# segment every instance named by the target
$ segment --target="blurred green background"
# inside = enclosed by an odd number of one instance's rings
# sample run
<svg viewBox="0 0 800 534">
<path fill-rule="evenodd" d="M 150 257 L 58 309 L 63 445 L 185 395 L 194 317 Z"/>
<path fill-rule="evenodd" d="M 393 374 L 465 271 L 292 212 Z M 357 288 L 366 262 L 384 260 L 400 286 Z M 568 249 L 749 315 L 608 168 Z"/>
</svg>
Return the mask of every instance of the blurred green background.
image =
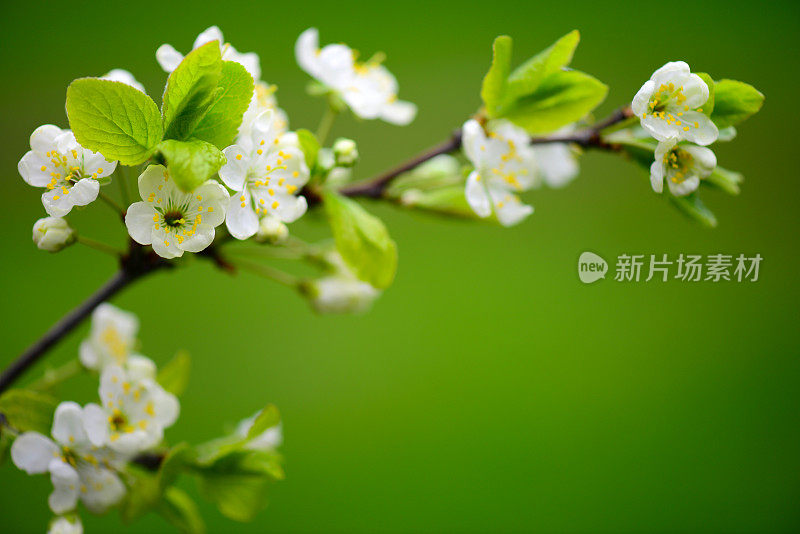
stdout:
<svg viewBox="0 0 800 534">
<path fill-rule="evenodd" d="M 33 129 L 44 122 L 67 127 L 63 97 L 71 79 L 120 67 L 131 70 L 158 102 L 165 78 L 153 54 L 166 41 L 185 53 L 199 32 L 215 23 L 239 50 L 260 53 L 264 79 L 279 85 L 278 97 L 295 127 L 316 127 L 323 104 L 303 94 L 308 78 L 293 62 L 294 38 L 308 26 L 320 27 L 322 43 L 344 41 L 368 55 L 382 49 L 400 82 L 400 97 L 419 104 L 419 118 L 407 128 L 343 118 L 333 133 L 357 138 L 363 159 L 356 172 L 364 178 L 441 140 L 479 106 L 479 83 L 488 66 L 492 39 L 502 32 L 514 36 L 516 64 L 575 27 L 583 36 L 573 64 L 612 87 L 600 115 L 628 102 L 651 72 L 669 60 L 684 59 L 696 70 L 751 82 L 767 95 L 763 111 L 740 128 L 738 141 L 716 146 L 719 162 L 746 175 L 742 196 L 704 195 L 721 223 L 715 231 L 693 225 L 652 192 L 642 170 L 606 153 L 585 154 L 580 178 L 564 190 L 531 193 L 537 213 L 518 227 L 507 229 L 370 205 L 387 223 L 401 250 L 397 280 L 367 316 L 319 317 L 288 290 L 249 275 L 226 276 L 200 260 L 179 272 L 158 274 L 119 296 L 113 303 L 140 314 L 142 351 L 163 364 L 181 347 L 193 354 L 193 379 L 182 401 L 182 418 L 167 434 L 172 441 L 202 442 L 269 401 L 278 405 L 284 418 L 287 480 L 272 487 L 270 505 L 253 524 L 233 524 L 208 505 L 202 510 L 211 532 L 787 532 L 800 530 L 800 361 L 798 347 L 798 175 L 796 157 L 799 5 L 795 3 L 487 2 L 319 3 L 229 2 L 138 2 L 53 6 L 24 2 L 4 3 L 0 55 L 0 164 L 5 202 L 0 214 L 3 259 L 0 363 L 5 365 L 81 299 L 112 275 L 116 265 L 106 256 L 77 246 L 52 257 L 31 245 L 30 227 L 43 213 L 38 191 L 25 185 L 15 169 Z M 764 258 L 758 283 L 616 283 L 611 278 L 586 287 L 576 277 L 576 259 L 586 249 L 612 260 L 621 253 L 760 253 Z M 7 463 L 0 468 L 0 531 L 43 532 L 48 518 L 48 477 L 28 477 Z M 70 218 L 85 235 L 123 245 L 125 232 L 100 202 Z M 75 357 L 86 324 L 49 355 L 53 364 Z M 298 236 L 325 237 L 321 218 L 310 215 L 291 227 Z M 86 403 L 94 397 L 92 380 L 81 378 L 63 389 L 65 395 Z M 84 518 L 87 532 L 118 531 L 117 515 Z M 161 532 L 171 528 L 157 516 L 149 516 L 126 531 Z"/>
</svg>

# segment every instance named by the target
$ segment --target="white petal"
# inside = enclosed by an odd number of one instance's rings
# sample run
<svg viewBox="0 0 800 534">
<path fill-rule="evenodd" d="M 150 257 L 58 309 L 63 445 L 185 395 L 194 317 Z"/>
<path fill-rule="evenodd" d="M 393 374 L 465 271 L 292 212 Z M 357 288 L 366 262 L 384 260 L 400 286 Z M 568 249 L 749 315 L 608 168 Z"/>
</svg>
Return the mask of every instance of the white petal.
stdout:
<svg viewBox="0 0 800 534">
<path fill-rule="evenodd" d="M 59 452 L 59 448 L 52 440 L 37 432 L 29 431 L 22 434 L 15 439 L 11 447 L 11 457 L 15 466 L 29 474 L 38 474 L 46 472 L 49 464 Z"/>
<path fill-rule="evenodd" d="M 680 137 L 683 126 L 679 126 L 672 122 L 668 124 L 666 119 L 662 119 L 653 115 L 649 115 L 645 118 L 640 120 L 642 127 L 657 140 L 663 142 L 673 138 Z"/>
<path fill-rule="evenodd" d="M 152 388 L 152 398 L 154 405 L 155 421 L 163 428 L 167 428 L 173 425 L 179 416 L 180 406 L 178 399 L 172 394 L 166 391 L 155 383 Z"/>
<path fill-rule="evenodd" d="M 192 236 L 184 239 L 183 242 L 178 241 L 177 246 L 185 251 L 196 253 L 201 251 L 208 247 L 213 242 L 215 234 L 214 227 L 204 222 L 197 226 Z"/>
<path fill-rule="evenodd" d="M 64 195 L 60 188 L 45 192 L 42 195 L 42 202 L 46 212 L 53 217 L 64 217 L 70 212 L 73 206 L 72 200 L 70 199 L 69 195 Z"/>
<path fill-rule="evenodd" d="M 97 198 L 99 191 L 99 183 L 97 180 L 90 178 L 83 178 L 73 185 L 69 191 L 69 195 L 74 206 L 85 206 L 92 202 Z"/>
<path fill-rule="evenodd" d="M 254 80 L 259 80 L 261 76 L 260 59 L 258 55 L 254 52 L 242 53 L 235 52 L 234 47 L 229 47 L 227 52 L 223 57 L 223 59 L 233 61 L 238 63 L 245 67 L 245 68 Z"/>
<path fill-rule="evenodd" d="M 237 192 L 232 195 L 226 211 L 226 225 L 231 235 L 238 239 L 243 240 L 249 238 L 257 232 L 258 228 L 258 218 L 251 206 L 249 195 L 243 192 Z M 245 198 L 244 203 L 241 199 L 241 196 Z"/>
<path fill-rule="evenodd" d="M 94 445 L 99 447 L 107 445 L 109 441 L 110 430 L 108 420 L 108 413 L 97 404 L 91 403 L 85 406 L 83 412 L 83 417 L 84 427 L 90 442 Z"/>
<path fill-rule="evenodd" d="M 671 180 L 667 180 L 671 193 L 675 196 L 685 196 L 695 191 L 699 185 L 699 177 L 695 174 L 693 174 L 678 182 L 674 182 Z"/>
<path fill-rule="evenodd" d="M 78 498 L 80 480 L 78 474 L 74 469 L 59 458 L 51 461 L 48 468 L 51 475 L 51 481 L 54 487 L 53 492 L 49 495 L 48 502 L 52 511 L 57 514 L 62 514 L 75 508 Z"/>
<path fill-rule="evenodd" d="M 655 84 L 652 80 L 648 80 L 640 89 L 635 96 L 632 102 L 631 108 L 635 116 L 640 117 L 644 114 L 650 111 L 649 108 L 649 102 L 656 88 Z"/>
<path fill-rule="evenodd" d="M 697 146 L 688 145 L 683 147 L 683 149 L 694 157 L 694 169 L 700 177 L 706 177 L 711 174 L 716 167 L 717 163 L 717 159 L 713 151 L 709 148 Z"/>
<path fill-rule="evenodd" d="M 678 61 L 674 62 L 668 62 L 652 74 L 651 79 L 655 84 L 656 88 L 662 84 L 668 84 L 670 81 L 679 82 L 674 85 L 680 85 L 684 78 L 688 77 L 690 73 L 690 68 L 688 64 L 682 61 Z"/>
<path fill-rule="evenodd" d="M 153 230 L 155 224 L 154 219 L 156 213 L 151 203 L 145 202 L 136 202 L 129 207 L 126 213 L 125 222 L 129 234 L 133 240 L 142 245 L 151 245 Z"/>
<path fill-rule="evenodd" d="M 691 109 L 695 109 L 705 104 L 709 97 L 709 89 L 706 83 L 697 74 L 691 74 L 683 84 L 683 88 L 682 92 L 686 99 L 683 103 L 684 106 L 687 106 Z"/>
<path fill-rule="evenodd" d="M 203 222 L 215 227 L 220 225 L 224 221 L 226 211 L 230 196 L 227 190 L 218 182 L 214 180 L 209 180 L 194 191 L 194 194 L 202 199 L 202 204 L 205 210 L 202 216 Z"/>
<path fill-rule="evenodd" d="M 129 377 L 134 381 L 140 381 L 145 379 L 154 380 L 156 376 L 157 370 L 155 363 L 150 359 L 144 356 L 138 354 L 134 354 L 130 356 L 129 355 L 126 366 Z"/>
<path fill-rule="evenodd" d="M 484 218 L 490 216 L 492 211 L 491 201 L 481 178 L 477 170 L 474 170 L 467 178 L 465 193 L 468 204 L 478 216 Z"/>
<path fill-rule="evenodd" d="M 242 191 L 245 180 L 249 170 L 250 160 L 247 156 L 247 152 L 240 145 L 231 145 L 223 150 L 227 160 L 226 164 L 222 166 L 218 172 L 220 179 L 231 189 L 235 191 Z"/>
<path fill-rule="evenodd" d="M 67 447 L 73 447 L 87 442 L 87 436 L 84 429 L 83 416 L 83 410 L 76 402 L 66 401 L 59 404 L 55 412 L 52 430 L 52 434 L 56 441 Z"/>
<path fill-rule="evenodd" d="M 533 148 L 538 168 L 543 178 L 549 186 L 555 188 L 564 186 L 575 178 L 579 172 L 579 166 L 575 156 L 569 146 L 564 144 L 546 144 Z"/>
<path fill-rule="evenodd" d="M 44 157 L 47 152 L 55 149 L 56 145 L 55 141 L 64 131 L 56 126 L 47 124 L 39 127 L 31 134 L 30 141 L 31 149 L 35 152 Z"/>
<path fill-rule="evenodd" d="M 98 370 L 99 362 L 99 356 L 90 341 L 83 341 L 79 347 L 79 355 L 82 365 L 88 369 Z"/>
<path fill-rule="evenodd" d="M 167 259 L 170 259 L 182 256 L 184 251 L 177 246 L 177 240 L 174 234 L 170 233 L 166 233 L 164 229 L 159 228 L 158 231 L 154 228 L 152 237 L 153 241 L 151 245 L 153 249 L 158 255 Z"/>
<path fill-rule="evenodd" d="M 317 53 L 319 48 L 318 31 L 316 28 L 307 28 L 298 38 L 295 45 L 295 51 L 296 59 L 301 68 L 313 76 L 316 76 L 317 68 Z"/>
<path fill-rule="evenodd" d="M 30 185 L 37 187 L 45 187 L 51 181 L 52 163 L 47 159 L 32 151 L 28 151 L 18 163 L 18 170 L 24 181 Z"/>
<path fill-rule="evenodd" d="M 126 492 L 125 487 L 119 478 L 113 471 L 88 465 L 80 467 L 80 475 L 82 480 L 85 484 L 87 491 L 80 494 L 81 500 L 89 511 L 96 514 L 102 514 L 112 506 L 116 505 L 123 497 Z"/>
<path fill-rule="evenodd" d="M 479 167 L 482 161 L 487 139 L 481 126 L 475 119 L 470 119 L 462 126 L 462 145 L 466 156 L 472 162 L 474 166 Z M 480 149 L 484 146 L 484 150 Z"/>
<path fill-rule="evenodd" d="M 215 40 L 219 42 L 220 46 L 222 47 L 224 43 L 224 38 L 222 33 L 220 29 L 216 26 L 211 26 L 199 34 L 196 39 L 193 45 L 193 49 L 197 49 L 207 43 Z"/>
<path fill-rule="evenodd" d="M 144 86 L 136 80 L 132 73 L 124 69 L 113 69 L 100 78 L 108 80 L 120 82 L 130 86 L 142 92 L 146 92 Z"/>
<path fill-rule="evenodd" d="M 533 206 L 522 203 L 517 196 L 502 189 L 494 188 L 490 188 L 489 193 L 492 199 L 497 219 L 502 225 L 507 227 L 517 224 L 534 212 Z"/>
<path fill-rule="evenodd" d="M 697 144 L 705 146 L 710 144 L 717 140 L 719 133 L 718 129 L 708 116 L 695 111 L 690 111 L 685 113 L 681 118 L 682 122 L 680 133 L 681 138 Z"/>
<path fill-rule="evenodd" d="M 163 190 L 158 188 L 166 183 L 167 169 L 161 165 L 149 165 L 138 178 L 138 187 L 141 198 L 146 201 L 151 194 L 159 196 Z"/>
<path fill-rule="evenodd" d="M 170 73 L 177 68 L 177 66 L 183 61 L 184 56 L 180 53 L 172 46 L 168 44 L 163 44 L 156 50 L 156 57 L 157 61 L 164 71 Z"/>
<path fill-rule="evenodd" d="M 663 189 L 664 173 L 663 164 L 661 158 L 657 158 L 651 165 L 650 170 L 650 175 L 651 185 L 654 192 L 658 193 L 662 193 Z"/>
<path fill-rule="evenodd" d="M 390 123 L 398 125 L 406 125 L 413 121 L 417 112 L 417 108 L 415 104 L 405 101 L 395 101 L 383 107 L 381 118 Z"/>
</svg>

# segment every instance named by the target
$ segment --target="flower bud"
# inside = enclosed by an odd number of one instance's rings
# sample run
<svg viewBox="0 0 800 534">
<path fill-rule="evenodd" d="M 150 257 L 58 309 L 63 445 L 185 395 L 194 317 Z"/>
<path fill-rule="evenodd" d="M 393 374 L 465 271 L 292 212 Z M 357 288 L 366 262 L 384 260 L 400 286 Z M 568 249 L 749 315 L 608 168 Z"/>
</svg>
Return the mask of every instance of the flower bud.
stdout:
<svg viewBox="0 0 800 534">
<path fill-rule="evenodd" d="M 350 139 L 344 138 L 338 138 L 333 145 L 333 151 L 336 165 L 342 167 L 351 167 L 355 164 L 359 157 L 356 142 Z"/>
<path fill-rule="evenodd" d="M 39 249 L 51 252 L 57 252 L 70 245 L 76 241 L 76 232 L 70 227 L 65 219 L 56 217 L 47 217 L 37 220 L 33 227 L 33 240 Z"/>
<path fill-rule="evenodd" d="M 279 244 L 285 242 L 289 235 L 288 227 L 276 217 L 270 215 L 266 215 L 261 220 L 259 224 L 259 228 L 255 236 L 255 239 L 260 242 L 266 242 L 272 244 Z"/>
</svg>

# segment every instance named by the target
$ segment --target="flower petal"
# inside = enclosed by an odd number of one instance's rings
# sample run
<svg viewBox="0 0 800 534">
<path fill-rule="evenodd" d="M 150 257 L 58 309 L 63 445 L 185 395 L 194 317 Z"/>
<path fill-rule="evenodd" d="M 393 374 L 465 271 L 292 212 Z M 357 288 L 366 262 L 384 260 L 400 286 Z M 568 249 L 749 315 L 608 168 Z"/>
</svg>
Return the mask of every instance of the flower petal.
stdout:
<svg viewBox="0 0 800 534">
<path fill-rule="evenodd" d="M 39 127 L 31 134 L 30 141 L 31 149 L 36 152 L 41 156 L 44 157 L 46 153 L 56 148 L 55 139 L 61 135 L 64 131 L 56 126 L 48 124 Z"/>
<path fill-rule="evenodd" d="M 491 201 L 478 171 L 474 169 L 467 179 L 465 193 L 468 204 L 478 216 L 484 218 L 490 216 L 492 211 Z"/>
<path fill-rule="evenodd" d="M 59 452 L 59 447 L 49 438 L 37 432 L 29 431 L 25 432 L 15 439 L 11 447 L 11 457 L 15 466 L 29 474 L 38 474 L 46 472 L 49 464 Z"/>
<path fill-rule="evenodd" d="M 417 106 L 411 102 L 403 101 L 395 101 L 383 107 L 381 115 L 382 119 L 390 123 L 398 125 L 406 125 L 413 121 L 417 112 Z"/>
<path fill-rule="evenodd" d="M 650 175 L 651 185 L 654 192 L 658 193 L 662 193 L 663 189 L 664 174 L 664 170 L 662 160 L 656 157 L 656 161 L 651 164 L 650 171 Z"/>
<path fill-rule="evenodd" d="M 147 201 L 151 194 L 157 196 L 162 195 L 163 188 L 158 188 L 166 183 L 167 169 L 161 165 L 149 165 L 138 178 L 138 188 L 142 200 Z"/>
<path fill-rule="evenodd" d="M 170 73 L 177 68 L 184 58 L 185 57 L 172 46 L 168 44 L 162 44 L 156 51 L 156 57 L 157 61 L 164 71 Z"/>
<path fill-rule="evenodd" d="M 80 479 L 77 471 L 59 458 L 51 460 L 48 468 L 51 475 L 51 481 L 54 487 L 53 492 L 49 495 L 48 502 L 52 511 L 57 514 L 62 514 L 75 508 L 78 499 Z"/>
<path fill-rule="evenodd" d="M 53 189 L 42 194 L 42 202 L 46 212 L 53 217 L 63 217 L 69 213 L 73 207 L 73 203 L 69 195 L 64 195 L 62 189 Z"/>
<path fill-rule="evenodd" d="M 317 53 L 319 49 L 319 43 L 318 30 L 312 27 L 301 33 L 296 42 L 295 47 L 295 53 L 296 59 L 301 68 L 311 75 L 316 77 L 318 59 L 317 58 Z"/>
<path fill-rule="evenodd" d="M 84 406 L 83 415 L 84 427 L 90 442 L 94 445 L 99 447 L 107 445 L 109 441 L 110 430 L 108 420 L 108 415 L 106 411 L 97 404 L 91 403 Z"/>
<path fill-rule="evenodd" d="M 250 160 L 244 148 L 238 145 L 231 145 L 223 150 L 227 160 L 226 164 L 221 167 L 218 172 L 220 179 L 231 189 L 235 191 L 241 191 L 248 173 L 250 164 Z"/>
<path fill-rule="evenodd" d="M 185 238 L 182 242 L 178 241 L 177 246 L 185 251 L 196 253 L 201 251 L 208 247 L 213 241 L 215 234 L 214 227 L 206 223 L 201 223 L 196 228 L 192 236 Z"/>
<path fill-rule="evenodd" d="M 18 170 L 24 181 L 30 185 L 37 187 L 45 187 L 51 180 L 52 165 L 51 161 L 43 157 L 32 151 L 28 151 L 18 163 Z"/>
<path fill-rule="evenodd" d="M 656 87 L 655 82 L 648 80 L 640 89 L 634 97 L 631 106 L 631 108 L 635 116 L 640 117 L 644 114 L 650 111 L 648 105 Z"/>
<path fill-rule="evenodd" d="M 226 225 L 231 235 L 237 239 L 244 240 L 255 234 L 258 229 L 258 218 L 250 204 L 249 194 L 244 192 L 238 192 L 231 196 L 226 212 Z"/>
<path fill-rule="evenodd" d="M 153 241 L 152 241 L 151 245 L 154 251 L 160 256 L 169 259 L 183 256 L 183 250 L 177 246 L 177 240 L 174 234 L 168 233 L 162 228 L 156 229 L 154 228 L 152 236 Z"/>
<path fill-rule="evenodd" d="M 690 111 L 681 116 L 682 124 L 680 134 L 681 138 L 703 146 L 708 145 L 717 140 L 719 133 L 717 126 L 713 123 L 709 117 L 697 111 Z"/>
<path fill-rule="evenodd" d="M 196 49 L 210 42 L 215 40 L 219 42 L 220 46 L 222 47 L 224 43 L 224 38 L 221 30 L 215 25 L 208 28 L 199 34 L 196 39 L 193 45 L 193 49 Z"/>
<path fill-rule="evenodd" d="M 136 202 L 129 207 L 126 213 L 125 222 L 129 234 L 133 240 L 142 245 L 151 245 L 153 237 L 152 236 L 155 223 L 154 219 L 156 212 L 151 204 L 147 202 Z"/>
<path fill-rule="evenodd" d="M 97 198 L 99 191 L 99 183 L 97 180 L 90 178 L 83 178 L 73 185 L 69 191 L 69 195 L 74 206 L 85 206 L 92 202 Z"/>
<path fill-rule="evenodd" d="M 81 500 L 89 511 L 96 514 L 104 513 L 110 507 L 115 505 L 122 499 L 126 492 L 125 486 L 114 472 L 105 468 L 86 465 L 79 468 L 81 480 L 84 484 L 87 491 L 80 494 Z"/>
<path fill-rule="evenodd" d="M 54 420 L 52 428 L 52 434 L 56 441 L 67 447 L 73 447 L 87 442 L 87 436 L 84 429 L 83 416 L 83 410 L 76 402 L 66 401 L 59 404 L 54 415 Z"/>
</svg>

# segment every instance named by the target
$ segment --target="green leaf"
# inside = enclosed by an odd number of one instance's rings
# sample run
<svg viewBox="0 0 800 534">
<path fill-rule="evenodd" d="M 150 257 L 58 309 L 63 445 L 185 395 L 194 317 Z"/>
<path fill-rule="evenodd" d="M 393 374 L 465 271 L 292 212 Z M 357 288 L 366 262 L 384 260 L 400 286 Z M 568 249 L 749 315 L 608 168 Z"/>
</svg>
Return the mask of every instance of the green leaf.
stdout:
<svg viewBox="0 0 800 534">
<path fill-rule="evenodd" d="M 306 129 L 298 129 L 296 132 L 301 150 L 303 151 L 307 165 L 310 170 L 313 170 L 316 164 L 320 146 L 316 137 L 313 133 Z"/>
<path fill-rule="evenodd" d="M 548 133 L 582 118 L 592 111 L 604 100 L 608 90 L 607 86 L 592 76 L 579 71 L 572 70 L 555 72 L 546 78 L 534 93 L 520 99 L 502 115 L 525 129 L 531 134 Z"/>
<path fill-rule="evenodd" d="M 170 523 L 180 532 L 184 534 L 205 534 L 206 528 L 203 519 L 196 504 L 187 493 L 176 487 L 170 487 L 164 493 L 163 499 L 159 504 L 157 511 L 163 517 Z"/>
<path fill-rule="evenodd" d="M 280 415 L 278 409 L 274 405 L 270 404 L 260 411 L 248 432 L 247 435 L 248 440 L 255 438 L 267 430 L 279 424 L 280 420 Z"/>
<path fill-rule="evenodd" d="M 190 52 L 169 76 L 162 103 L 162 113 L 165 138 L 183 140 L 188 138 L 205 114 L 215 97 L 215 91 L 220 81 L 222 73 L 222 63 L 218 41 L 212 41 Z"/>
<path fill-rule="evenodd" d="M 181 350 L 165 365 L 160 370 L 157 377 L 158 383 L 167 391 L 179 397 L 185 390 L 188 383 L 191 365 L 191 359 L 188 352 Z"/>
<path fill-rule="evenodd" d="M 220 80 L 211 102 L 206 109 L 202 117 L 189 135 L 194 138 L 206 141 L 222 149 L 232 144 L 241 125 L 243 116 L 249 105 L 254 91 L 254 82 L 250 74 L 241 64 L 231 61 L 223 61 Z"/>
<path fill-rule="evenodd" d="M 126 472 L 126 484 L 128 488 L 124 499 L 120 505 L 120 514 L 121 518 L 125 523 L 129 523 L 137 519 L 155 507 L 161 498 L 161 489 L 158 476 L 137 467 L 129 466 Z"/>
<path fill-rule="evenodd" d="M 508 78 L 507 98 L 512 101 L 532 93 L 538 88 L 546 77 L 560 70 L 571 62 L 580 38 L 579 30 L 574 30 L 561 38 L 552 45 L 515 69 Z"/>
<path fill-rule="evenodd" d="M 687 196 L 677 197 L 670 195 L 669 197 L 672 203 L 683 213 L 692 219 L 707 227 L 711 228 L 716 227 L 717 223 L 715 215 L 705 206 L 696 193 Z"/>
<path fill-rule="evenodd" d="M 706 73 L 696 73 L 706 84 L 708 86 L 709 94 L 708 100 L 706 102 L 702 107 L 702 113 L 709 117 L 711 117 L 713 110 L 715 106 L 715 83 L 711 77 L 711 76 Z"/>
<path fill-rule="evenodd" d="M 411 189 L 404 192 L 400 198 L 400 203 L 406 206 L 438 213 L 473 219 L 478 219 L 477 215 L 470 207 L 466 200 L 463 185 L 457 185 L 431 190 Z"/>
<path fill-rule="evenodd" d="M 760 110 L 766 97 L 750 84 L 734 80 L 724 79 L 715 83 L 715 104 L 711 118 L 718 128 L 724 128 L 728 126 L 733 126 L 742 122 Z"/>
<path fill-rule="evenodd" d="M 0 396 L 0 411 L 6 418 L 10 426 L 19 432 L 30 431 L 35 431 L 45 435 L 50 435 L 54 412 L 58 404 L 58 400 L 50 395 L 25 389 L 12 389 Z"/>
<path fill-rule="evenodd" d="M 740 185 L 744 179 L 742 174 L 717 166 L 712 173 L 701 181 L 701 184 L 706 184 L 715 187 L 732 195 L 738 195 L 740 192 Z"/>
<path fill-rule="evenodd" d="M 194 466 L 197 457 L 197 453 L 191 446 L 183 442 L 173 446 L 161 462 L 158 473 L 159 479 L 159 486 L 163 489 L 169 486 L 173 485 L 181 471 Z"/>
<path fill-rule="evenodd" d="M 322 194 L 325 208 L 331 226 L 337 249 L 346 263 L 360 279 L 365 281 L 380 289 L 388 287 L 394 279 L 397 266 L 397 248 L 382 221 L 365 210 L 355 201 L 329 191 Z"/>
<path fill-rule="evenodd" d="M 656 148 L 655 144 L 651 142 L 631 138 L 629 139 L 619 140 L 615 139 L 613 142 L 620 146 L 621 150 L 633 161 L 643 167 L 649 173 L 650 168 L 654 160 L 654 152 Z"/>
<path fill-rule="evenodd" d="M 481 97 L 486 108 L 487 113 L 489 117 L 493 117 L 504 100 L 505 96 L 507 79 L 510 71 L 510 67 L 512 50 L 512 38 L 506 35 L 501 35 L 494 40 L 493 47 L 493 58 L 491 66 L 483 80 L 481 92 Z"/>
<path fill-rule="evenodd" d="M 80 78 L 72 82 L 67 90 L 66 108 L 71 128 L 77 140 L 83 147 L 99 153 L 109 160 L 117 160 L 124 165 L 137 165 L 147 160 L 162 137 L 162 129 L 161 118 L 156 105 L 150 97 L 134 88 L 122 83 L 94 78 Z"/>
<path fill-rule="evenodd" d="M 187 193 L 192 191 L 214 175 L 227 162 L 224 154 L 215 146 L 205 141 L 194 139 L 183 141 L 168 139 L 158 144 L 158 150 L 164 158 L 171 177 L 179 188 Z"/>
</svg>

